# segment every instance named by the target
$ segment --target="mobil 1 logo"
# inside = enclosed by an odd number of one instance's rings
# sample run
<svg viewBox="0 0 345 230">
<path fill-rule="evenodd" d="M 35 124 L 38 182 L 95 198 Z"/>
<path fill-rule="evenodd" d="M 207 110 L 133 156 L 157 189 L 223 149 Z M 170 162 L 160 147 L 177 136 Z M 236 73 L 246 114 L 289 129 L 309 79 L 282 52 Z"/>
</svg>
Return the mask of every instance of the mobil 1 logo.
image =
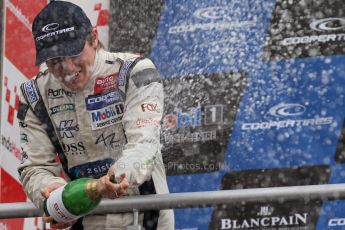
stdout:
<svg viewBox="0 0 345 230">
<path fill-rule="evenodd" d="M 169 175 L 173 175 L 190 173 L 209 172 L 218 170 L 224 160 L 224 155 L 231 129 L 244 88 L 246 84 L 246 74 L 242 73 L 234 73 L 218 73 L 198 75 L 192 75 L 165 79 L 164 86 L 165 95 L 164 108 L 162 122 L 162 135 L 161 135 L 163 146 L 162 153 L 167 166 L 166 170 Z"/>
<path fill-rule="evenodd" d="M 345 14 L 343 10 L 345 6 L 345 2 L 342 0 L 327 1 L 329 0 L 311 1 L 301 1 L 277 0 L 268 31 L 268 38 L 263 49 L 264 59 L 269 60 L 276 60 L 296 58 L 303 58 L 315 56 L 326 56 L 344 54 L 345 46 Z"/>
<path fill-rule="evenodd" d="M 188 111 L 168 114 L 163 118 L 163 127 L 167 130 L 177 128 L 195 127 L 199 127 L 203 125 L 208 126 L 206 125 L 223 124 L 223 104 L 218 105 L 207 105 L 203 107 L 196 107 L 188 108 Z"/>
</svg>

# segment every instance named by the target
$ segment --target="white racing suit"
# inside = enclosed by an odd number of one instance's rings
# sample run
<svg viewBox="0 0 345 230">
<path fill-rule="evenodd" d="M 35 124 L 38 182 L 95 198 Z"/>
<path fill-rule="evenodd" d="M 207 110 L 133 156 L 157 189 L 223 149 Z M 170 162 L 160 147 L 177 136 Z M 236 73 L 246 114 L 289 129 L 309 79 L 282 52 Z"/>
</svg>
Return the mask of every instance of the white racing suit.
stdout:
<svg viewBox="0 0 345 230">
<path fill-rule="evenodd" d="M 130 185 L 128 195 L 150 194 L 155 193 L 160 194 L 169 193 L 166 178 L 165 170 L 160 150 L 160 125 L 163 109 L 163 86 L 159 75 L 154 65 L 150 60 L 127 53 L 112 53 L 99 49 L 96 54 L 91 80 L 82 92 L 73 92 L 60 83 L 51 73 L 44 69 L 33 79 L 22 84 L 18 116 L 21 133 L 21 145 L 23 152 L 23 160 L 18 169 L 23 186 L 28 196 L 36 206 L 42 209 L 43 197 L 40 192 L 42 188 L 56 182 L 63 183 L 67 181 L 83 177 L 98 178 L 106 174 L 111 165 L 116 164 L 115 175 L 126 174 Z M 133 213 L 110 213 L 106 215 L 90 215 L 79 220 L 76 226 L 84 225 L 84 229 L 122 229 L 133 222 Z M 143 225 L 148 229 L 174 229 L 174 218 L 172 210 L 163 210 L 149 213 L 151 219 L 147 223 L 146 212 Z M 61 178 L 61 165 L 66 179 Z M 55 160 L 58 152 L 60 164 Z M 71 229 L 80 229 L 75 227 Z"/>
</svg>

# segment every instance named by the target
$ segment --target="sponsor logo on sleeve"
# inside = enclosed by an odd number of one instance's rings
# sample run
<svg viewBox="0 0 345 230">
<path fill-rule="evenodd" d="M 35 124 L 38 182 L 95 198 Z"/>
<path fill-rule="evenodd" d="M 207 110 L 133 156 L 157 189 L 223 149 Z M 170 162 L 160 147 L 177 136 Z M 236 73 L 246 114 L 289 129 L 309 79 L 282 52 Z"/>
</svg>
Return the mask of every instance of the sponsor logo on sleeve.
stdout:
<svg viewBox="0 0 345 230">
<path fill-rule="evenodd" d="M 24 82 L 24 87 L 25 93 L 30 104 L 32 104 L 38 101 L 38 94 L 34 85 L 34 83 L 32 79 L 31 81 L 29 81 L 25 83 Z"/>
<path fill-rule="evenodd" d="M 150 126 L 160 127 L 160 121 L 159 119 L 147 118 L 138 118 L 136 122 L 137 127 L 139 128 L 143 127 Z"/>
<path fill-rule="evenodd" d="M 149 102 L 141 104 L 141 108 L 143 112 L 161 113 L 161 109 L 159 104 L 158 103 Z"/>
<path fill-rule="evenodd" d="M 92 130 L 95 130 L 107 127 L 113 124 L 120 122 L 122 118 L 124 111 L 124 107 L 123 103 L 116 103 L 107 106 L 101 109 L 89 111 L 91 120 Z"/>
<path fill-rule="evenodd" d="M 103 94 L 97 95 L 90 95 L 85 98 L 85 101 L 87 110 L 95 110 L 104 108 L 119 101 L 120 99 L 120 95 L 118 91 L 111 91 L 111 92 Z"/>
<path fill-rule="evenodd" d="M 119 80 L 118 85 L 120 86 L 124 86 L 126 81 L 125 78 L 126 80 L 126 75 L 129 69 L 133 63 L 136 59 L 138 57 L 135 57 L 131 58 L 125 61 L 122 67 L 121 68 L 119 75 Z"/>
<path fill-rule="evenodd" d="M 113 90 L 117 88 L 117 85 L 118 73 L 114 73 L 104 77 L 97 77 L 95 81 L 94 90 L 94 94 L 98 94 L 106 92 Z"/>
</svg>

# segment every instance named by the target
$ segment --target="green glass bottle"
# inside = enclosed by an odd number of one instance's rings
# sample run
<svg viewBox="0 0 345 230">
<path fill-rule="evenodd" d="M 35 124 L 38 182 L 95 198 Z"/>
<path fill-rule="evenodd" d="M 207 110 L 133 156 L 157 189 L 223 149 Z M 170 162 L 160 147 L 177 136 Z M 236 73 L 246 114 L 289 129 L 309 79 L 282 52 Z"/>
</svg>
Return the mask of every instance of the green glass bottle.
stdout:
<svg viewBox="0 0 345 230">
<path fill-rule="evenodd" d="M 48 215 L 54 218 L 55 221 L 60 222 L 69 222 L 87 214 L 96 207 L 102 199 L 102 195 L 98 192 L 97 187 L 97 179 L 86 178 L 82 178 L 73 181 L 55 190 L 50 194 L 49 198 L 44 201 L 44 212 Z"/>
</svg>

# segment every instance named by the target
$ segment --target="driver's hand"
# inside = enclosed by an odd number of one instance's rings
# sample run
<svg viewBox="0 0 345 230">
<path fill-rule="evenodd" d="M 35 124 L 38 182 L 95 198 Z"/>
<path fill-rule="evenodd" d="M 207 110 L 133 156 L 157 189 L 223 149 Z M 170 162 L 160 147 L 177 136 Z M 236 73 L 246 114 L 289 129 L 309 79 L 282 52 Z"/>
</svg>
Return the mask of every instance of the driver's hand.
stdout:
<svg viewBox="0 0 345 230">
<path fill-rule="evenodd" d="M 60 223 L 56 222 L 53 218 L 44 213 L 42 217 L 43 222 L 46 223 L 50 223 L 50 227 L 58 229 L 62 229 L 67 228 L 71 226 L 78 221 L 76 220 L 65 223 Z M 40 190 L 43 197 L 47 198 L 49 197 L 51 192 L 64 185 L 65 184 L 59 183 L 54 183 L 52 184 L 47 186 Z"/>
<path fill-rule="evenodd" d="M 103 197 L 106 197 L 110 199 L 115 199 L 120 197 L 123 196 L 128 188 L 129 184 L 127 179 L 125 173 L 124 173 L 120 175 L 120 177 L 116 180 L 120 183 L 115 183 L 110 180 L 111 176 L 112 175 L 108 174 L 98 179 L 97 183 L 97 187 L 98 191 L 102 194 Z"/>
</svg>

